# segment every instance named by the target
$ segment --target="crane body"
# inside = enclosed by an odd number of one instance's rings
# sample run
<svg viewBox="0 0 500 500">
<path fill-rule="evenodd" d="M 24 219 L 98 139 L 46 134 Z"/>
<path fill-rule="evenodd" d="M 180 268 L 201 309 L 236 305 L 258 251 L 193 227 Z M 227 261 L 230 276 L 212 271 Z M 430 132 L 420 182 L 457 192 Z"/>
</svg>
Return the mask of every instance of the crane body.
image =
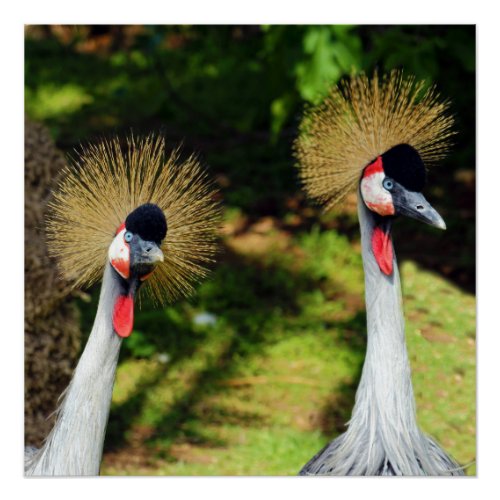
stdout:
<svg viewBox="0 0 500 500">
<path fill-rule="evenodd" d="M 403 71 L 394 71 L 380 79 L 376 72 L 371 79 L 364 75 L 354 76 L 344 84 L 332 89 L 323 102 L 307 111 L 301 125 L 301 134 L 295 145 L 302 180 L 307 193 L 329 209 L 356 187 L 358 194 L 358 210 L 364 271 L 367 330 L 366 356 L 351 418 L 346 431 L 335 439 L 309 461 L 299 472 L 304 475 L 464 475 L 463 468 L 418 428 L 409 359 L 406 348 L 405 329 L 400 278 L 391 233 L 393 222 L 400 216 L 410 217 L 442 229 L 446 228 L 444 221 L 421 193 L 427 181 L 426 166 L 435 163 L 445 155 L 450 145 L 453 118 L 447 114 L 449 102 L 440 102 L 434 88 L 403 75 Z"/>
<path fill-rule="evenodd" d="M 318 474 L 339 475 L 440 475 L 444 473 L 463 474 L 462 469 L 429 437 L 422 433 L 417 424 L 415 404 L 411 379 L 411 371 L 406 347 L 404 318 L 402 312 L 402 293 L 396 257 L 393 253 L 393 273 L 388 276 L 381 271 L 372 249 L 372 237 L 375 226 L 375 215 L 366 207 L 360 194 L 358 200 L 358 213 L 361 232 L 362 253 L 365 279 L 365 291 L 367 326 L 367 346 L 365 360 L 352 414 L 347 431 L 329 444 L 302 468 L 301 475 Z"/>
</svg>

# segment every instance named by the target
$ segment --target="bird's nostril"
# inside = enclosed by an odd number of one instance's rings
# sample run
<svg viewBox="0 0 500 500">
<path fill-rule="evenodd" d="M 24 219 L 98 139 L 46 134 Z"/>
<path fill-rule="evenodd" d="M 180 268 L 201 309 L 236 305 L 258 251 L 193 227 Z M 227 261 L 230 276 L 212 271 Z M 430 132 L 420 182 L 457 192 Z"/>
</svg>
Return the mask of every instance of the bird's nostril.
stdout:
<svg viewBox="0 0 500 500">
<path fill-rule="evenodd" d="M 424 206 L 422 205 L 417 205 L 416 208 L 418 210 L 423 210 L 424 208 Z"/>
</svg>

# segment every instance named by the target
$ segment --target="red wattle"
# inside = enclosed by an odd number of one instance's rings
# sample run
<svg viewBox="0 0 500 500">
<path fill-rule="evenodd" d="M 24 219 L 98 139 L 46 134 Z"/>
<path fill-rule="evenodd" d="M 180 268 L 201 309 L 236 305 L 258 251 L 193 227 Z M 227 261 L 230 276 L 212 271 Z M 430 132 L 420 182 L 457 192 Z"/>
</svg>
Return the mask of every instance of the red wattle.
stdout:
<svg viewBox="0 0 500 500">
<path fill-rule="evenodd" d="M 379 227 L 375 227 L 372 236 L 372 249 L 380 269 L 385 275 L 391 275 L 393 271 L 393 248 L 389 231 L 386 232 Z"/>
<path fill-rule="evenodd" d="M 133 298 L 129 296 L 120 295 L 115 302 L 113 314 L 113 326 L 115 331 L 119 336 L 124 338 L 130 336 L 133 328 L 134 314 L 134 307 Z"/>
</svg>

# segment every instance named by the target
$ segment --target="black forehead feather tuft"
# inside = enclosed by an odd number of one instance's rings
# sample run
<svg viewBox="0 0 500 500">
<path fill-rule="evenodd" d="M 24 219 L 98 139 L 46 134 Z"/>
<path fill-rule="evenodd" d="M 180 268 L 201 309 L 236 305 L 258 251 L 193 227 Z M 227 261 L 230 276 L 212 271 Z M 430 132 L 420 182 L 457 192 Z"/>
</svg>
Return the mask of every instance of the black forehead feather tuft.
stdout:
<svg viewBox="0 0 500 500">
<path fill-rule="evenodd" d="M 164 213 L 157 205 L 150 203 L 146 203 L 138 207 L 129 214 L 125 221 L 125 226 L 127 230 L 135 234 L 138 234 L 144 241 L 153 241 L 159 245 L 165 237 L 167 232 L 167 222 Z"/>
<path fill-rule="evenodd" d="M 411 146 L 407 144 L 400 144 L 390 149 L 382 155 L 383 168 L 386 176 L 390 177 L 407 189 L 411 191 L 421 192 L 425 186 L 426 180 L 426 172 L 424 164 L 418 152 Z"/>
</svg>

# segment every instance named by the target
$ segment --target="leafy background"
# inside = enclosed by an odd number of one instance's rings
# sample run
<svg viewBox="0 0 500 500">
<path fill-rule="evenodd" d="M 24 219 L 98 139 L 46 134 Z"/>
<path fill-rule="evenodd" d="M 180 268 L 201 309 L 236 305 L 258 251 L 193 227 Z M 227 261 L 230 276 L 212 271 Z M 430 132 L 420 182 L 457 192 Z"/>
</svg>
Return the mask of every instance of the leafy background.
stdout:
<svg viewBox="0 0 500 500">
<path fill-rule="evenodd" d="M 27 26 L 25 36 L 25 114 L 49 127 L 58 147 L 69 154 L 78 144 L 111 134 L 162 131 L 172 147 L 182 141 L 186 154 L 196 150 L 215 178 L 224 196 L 223 252 L 210 280 L 200 285 L 196 297 L 159 310 L 146 305 L 137 315 L 134 333 L 123 345 L 107 434 L 102 474 L 232 475 L 294 475 L 313 454 L 343 430 L 350 415 L 366 347 L 362 266 L 354 196 L 327 215 L 306 200 L 299 188 L 291 147 L 304 106 L 318 102 L 332 84 L 352 72 L 399 68 L 436 83 L 442 95 L 451 100 L 458 131 L 455 147 L 446 162 L 430 172 L 426 195 L 447 222 L 446 233 L 406 219 L 395 224 L 394 238 L 402 273 L 408 343 L 420 424 L 464 465 L 475 461 L 475 28 L 471 26 L 306 26 Z M 89 333 L 96 308 L 98 290 L 89 290 L 85 300 L 79 300 L 83 331 Z"/>
</svg>

